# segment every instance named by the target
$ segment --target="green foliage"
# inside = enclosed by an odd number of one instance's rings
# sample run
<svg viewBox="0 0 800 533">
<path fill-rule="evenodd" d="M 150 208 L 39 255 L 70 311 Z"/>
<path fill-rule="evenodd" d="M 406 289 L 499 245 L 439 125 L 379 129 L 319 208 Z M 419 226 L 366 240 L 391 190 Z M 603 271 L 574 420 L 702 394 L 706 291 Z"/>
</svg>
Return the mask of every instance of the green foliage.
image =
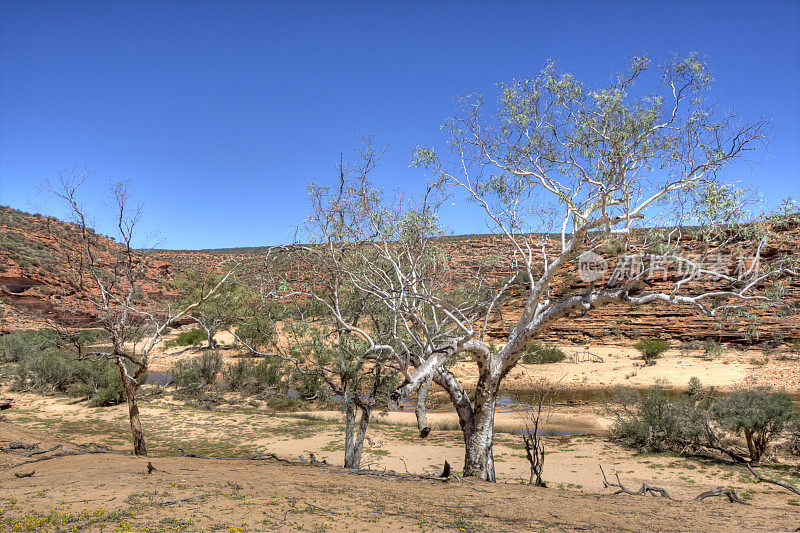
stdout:
<svg viewBox="0 0 800 533">
<path fill-rule="evenodd" d="M 17 331 L 0 337 L 0 358 L 6 362 L 16 362 L 26 358 L 28 356 L 40 353 L 40 352 L 61 346 L 62 341 L 58 333 L 52 330 L 42 329 L 36 330 Z"/>
<path fill-rule="evenodd" d="M 252 374 L 258 384 L 264 385 L 270 387 L 279 387 L 282 385 L 283 367 L 282 361 L 278 358 L 274 358 L 266 357 L 253 367 Z"/>
<path fill-rule="evenodd" d="M 526 348 L 526 352 L 521 361 L 526 364 L 540 364 L 557 363 L 563 361 L 566 357 L 563 351 L 556 347 L 552 346 L 542 346 L 533 340 Z"/>
<path fill-rule="evenodd" d="M 89 398 L 89 406 L 116 405 L 124 400 L 124 391 L 119 370 L 116 364 L 108 359 L 92 360 L 77 359 L 74 354 L 58 348 L 49 347 L 43 350 L 24 354 L 15 367 L 13 388 L 17 390 L 31 390 L 47 393 L 62 393 L 72 396 Z M 147 375 L 143 375 L 140 382 L 144 381 Z"/>
<path fill-rule="evenodd" d="M 222 368 L 222 357 L 218 351 L 214 350 L 204 351 L 200 356 L 187 360 L 180 360 L 175 362 L 170 369 L 172 380 L 178 387 L 187 388 L 196 388 L 202 385 L 212 385 L 216 380 L 216 378 Z"/>
<path fill-rule="evenodd" d="M 704 353 L 706 358 L 716 358 L 720 357 L 723 353 L 723 349 L 721 345 L 712 339 L 705 339 L 703 342 L 703 347 Z"/>
<path fill-rule="evenodd" d="M 786 393 L 773 391 L 766 387 L 757 387 L 750 389 L 737 389 L 714 405 L 713 413 L 723 428 L 743 435 L 746 441 L 752 462 L 757 462 L 764 453 L 770 441 L 777 435 L 781 433 L 789 421 L 797 414 L 790 396 Z"/>
<path fill-rule="evenodd" d="M 4 231 L 0 233 L 0 249 L 11 251 L 11 256 L 22 268 L 37 267 L 46 270 L 53 270 L 56 266 L 53 251 L 46 246 L 36 241 L 31 239 L 24 234 L 16 231 Z"/>
<path fill-rule="evenodd" d="M 642 451 L 660 452 L 672 449 L 678 449 L 691 442 L 698 442 L 704 434 L 704 413 L 714 399 L 714 389 L 705 391 L 697 378 L 691 378 L 687 394 L 675 397 L 671 397 L 664 383 L 659 383 L 642 392 L 625 387 L 616 387 L 614 392 L 616 403 L 622 407 L 611 430 L 611 435 Z"/>
<path fill-rule="evenodd" d="M 240 358 L 233 364 L 229 365 L 223 369 L 222 374 L 226 387 L 231 390 L 244 390 L 251 387 L 255 384 L 251 379 L 253 372 L 254 365 L 252 361 L 244 358 Z"/>
<path fill-rule="evenodd" d="M 195 328 L 188 331 L 181 332 L 175 340 L 173 341 L 174 345 L 181 346 L 197 346 L 203 343 L 207 338 L 204 330 L 199 328 Z"/>
<path fill-rule="evenodd" d="M 629 445 L 643 451 L 659 452 L 669 450 L 682 451 L 689 445 L 718 447 L 721 433 L 744 438 L 751 461 L 756 462 L 763 456 L 770 442 L 797 418 L 797 411 L 788 394 L 763 387 L 736 390 L 723 397 L 718 397 L 713 388 L 705 389 L 697 378 L 690 378 L 686 394 L 671 394 L 661 382 L 642 393 L 622 386 L 615 389 L 616 404 L 620 406 L 616 420 L 611 430 L 612 435 Z"/>
<path fill-rule="evenodd" d="M 229 390 L 244 391 L 254 391 L 266 388 L 281 389 L 285 388 L 283 381 L 283 361 L 276 357 L 265 357 L 257 363 L 249 359 L 242 358 L 224 368 L 222 373 L 226 386 Z"/>
<path fill-rule="evenodd" d="M 653 360 L 659 357 L 663 352 L 667 351 L 670 347 L 669 341 L 662 339 L 642 339 L 633 346 L 644 356 L 646 364 L 653 364 Z"/>
</svg>

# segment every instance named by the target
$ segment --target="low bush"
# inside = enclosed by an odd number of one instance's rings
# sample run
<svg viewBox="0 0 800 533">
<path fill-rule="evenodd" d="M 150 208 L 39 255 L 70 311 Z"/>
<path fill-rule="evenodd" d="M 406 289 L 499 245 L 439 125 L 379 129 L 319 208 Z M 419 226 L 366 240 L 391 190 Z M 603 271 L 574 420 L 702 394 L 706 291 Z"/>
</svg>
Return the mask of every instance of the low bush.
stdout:
<svg viewBox="0 0 800 533">
<path fill-rule="evenodd" d="M 185 332 L 181 332 L 174 341 L 174 344 L 178 346 L 196 346 L 201 344 L 208 339 L 205 332 L 202 328 L 195 328 Z"/>
<path fill-rule="evenodd" d="M 526 364 L 540 364 L 557 363 L 563 361 L 566 356 L 562 350 L 552 346 L 542 346 L 535 342 L 530 342 L 527 347 L 525 354 L 522 359 L 522 362 Z"/>
<path fill-rule="evenodd" d="M 654 359 L 658 358 L 663 352 L 667 351 L 670 347 L 669 341 L 662 339 L 642 339 L 633 346 L 644 356 L 645 364 L 648 365 L 654 364 Z"/>
<path fill-rule="evenodd" d="M 107 359 L 93 360 L 78 359 L 75 355 L 59 347 L 49 347 L 38 352 L 27 353 L 18 361 L 13 372 L 15 380 L 12 387 L 17 390 L 31 390 L 47 393 L 63 393 L 71 396 L 88 398 L 90 407 L 116 404 L 124 401 L 124 391 L 118 367 L 115 363 Z M 140 377 L 140 383 L 145 382 L 146 374 Z"/>
<path fill-rule="evenodd" d="M 317 400 L 321 401 L 325 401 L 328 397 L 324 382 L 321 375 L 317 373 L 313 373 L 309 372 L 305 373 L 295 370 L 291 376 L 291 385 L 296 391 L 300 398 L 307 401 Z"/>
<path fill-rule="evenodd" d="M 205 352 L 199 356 L 188 360 L 180 360 L 175 362 L 172 366 L 170 370 L 172 381 L 176 386 L 184 388 L 196 388 L 201 386 L 214 384 L 218 375 L 222 368 L 222 357 L 218 351 L 214 350 Z"/>
<path fill-rule="evenodd" d="M 659 383 L 642 392 L 624 387 L 617 387 L 614 392 L 616 401 L 622 408 L 611 430 L 611 435 L 642 451 L 651 452 L 660 452 L 674 448 L 679 448 L 690 442 L 696 442 L 702 436 L 703 428 L 702 410 L 707 407 L 714 392 L 705 393 L 698 383 L 690 383 L 690 393 L 682 396 L 671 397 L 664 384 Z"/>
<path fill-rule="evenodd" d="M 224 368 L 222 373 L 226 388 L 233 390 L 244 390 L 252 387 L 255 383 L 253 376 L 254 363 L 250 360 L 242 358 Z"/>
<path fill-rule="evenodd" d="M 53 330 L 40 329 L 42 330 L 33 330 L 19 331 L 0 337 L 0 357 L 5 362 L 17 362 L 28 356 L 37 354 L 46 350 L 60 347 L 62 343 L 60 336 Z"/>
<path fill-rule="evenodd" d="M 615 423 L 611 429 L 611 435 L 642 451 L 657 452 L 668 450 L 683 451 L 692 446 L 706 447 L 721 450 L 720 443 L 731 443 L 736 446 L 736 438 L 743 438 L 747 454 L 752 462 L 758 462 L 763 456 L 769 444 L 788 427 L 800 428 L 797 418 L 797 411 L 788 394 L 771 390 L 765 387 L 735 390 L 726 396 L 717 396 L 713 388 L 704 389 L 697 378 L 691 378 L 687 393 L 671 394 L 663 384 L 658 384 L 643 392 L 621 387 L 615 389 L 615 402 L 619 407 Z M 743 453 L 733 448 L 725 448 L 726 452 Z"/>
<path fill-rule="evenodd" d="M 718 343 L 712 339 L 707 339 L 703 341 L 703 347 L 704 353 L 706 358 L 717 358 L 721 356 L 723 352 L 722 346 Z"/>
<path fill-rule="evenodd" d="M 278 388 L 283 389 L 287 386 L 283 381 L 284 374 L 281 359 L 274 357 L 267 357 L 257 362 L 243 358 L 226 367 L 222 371 L 222 376 L 227 389 L 239 391 L 258 391 L 268 388 Z"/>
</svg>

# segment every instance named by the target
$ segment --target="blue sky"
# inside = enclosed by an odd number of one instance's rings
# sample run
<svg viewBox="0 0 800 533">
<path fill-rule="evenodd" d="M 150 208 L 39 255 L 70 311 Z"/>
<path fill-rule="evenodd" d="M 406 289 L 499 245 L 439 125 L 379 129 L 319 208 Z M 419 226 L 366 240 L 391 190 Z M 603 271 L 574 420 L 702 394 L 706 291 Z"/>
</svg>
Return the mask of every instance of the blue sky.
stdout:
<svg viewBox="0 0 800 533">
<path fill-rule="evenodd" d="M 477 90 L 494 99 L 494 83 L 535 75 L 547 59 L 554 58 L 581 79 L 600 84 L 634 52 L 648 52 L 657 58 L 697 51 L 709 60 L 716 82 L 714 92 L 720 103 L 753 120 L 764 113 L 774 115 L 774 140 L 758 166 L 737 165 L 730 178 L 756 184 L 771 204 L 787 196 L 800 197 L 800 2 L 301 2 L 0 2 L 0 204 L 31 211 L 49 210 L 36 193 L 40 181 L 74 165 L 95 170 L 96 179 L 86 191 L 88 205 L 96 211 L 109 179 L 130 179 L 133 196 L 145 204 L 145 225 L 160 232 L 169 248 L 205 248 L 286 243 L 307 210 L 305 184 L 334 177 L 339 152 L 352 150 L 359 132 L 372 132 L 389 151 L 378 178 L 385 187 L 415 190 L 423 176 L 408 166 L 412 144 L 442 145 L 440 126 L 452 112 L 457 94 Z M 459 198 L 444 213 L 444 221 L 457 233 L 486 232 L 484 222 Z M 99 232 L 112 232 L 108 219 L 97 218 Z"/>
</svg>

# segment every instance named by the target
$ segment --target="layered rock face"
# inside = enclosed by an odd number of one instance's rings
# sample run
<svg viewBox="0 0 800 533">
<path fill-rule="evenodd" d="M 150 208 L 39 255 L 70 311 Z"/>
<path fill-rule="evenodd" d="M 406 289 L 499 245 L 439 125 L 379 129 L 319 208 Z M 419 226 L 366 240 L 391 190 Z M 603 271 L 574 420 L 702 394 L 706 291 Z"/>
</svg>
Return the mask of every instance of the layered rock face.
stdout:
<svg viewBox="0 0 800 533">
<path fill-rule="evenodd" d="M 800 316 L 766 309 L 750 309 L 750 316 L 734 316 L 722 326 L 713 319 L 699 314 L 694 307 L 658 303 L 642 306 L 612 305 L 566 316 L 550 328 L 543 340 L 547 342 L 570 343 L 625 343 L 640 337 L 661 337 L 684 341 L 712 339 L 718 342 L 746 344 L 786 341 L 800 338 Z M 69 291 L 64 266 L 58 264 L 50 236 L 54 227 L 63 229 L 69 225 L 54 219 L 0 207 L 0 294 L 3 311 L 0 332 L 40 326 L 42 317 L 78 325 L 89 325 L 94 321 L 93 310 L 80 297 Z M 168 283 L 175 274 L 191 269 L 200 270 L 215 269 L 227 261 L 237 261 L 242 278 L 246 281 L 265 273 L 264 259 L 267 247 L 195 251 L 177 250 L 144 250 L 148 267 L 144 288 L 149 305 L 157 307 L 159 301 L 172 296 Z M 447 259 L 451 284 L 456 285 L 479 276 L 491 284 L 502 284 L 515 269 L 511 245 L 505 238 L 494 235 L 440 237 L 435 243 Z M 492 315 L 487 333 L 490 338 L 502 342 L 520 314 L 527 287 L 521 278 L 509 288 L 508 295 Z M 762 251 L 761 268 L 767 268 L 781 260 L 800 253 L 800 227 L 781 228 Z M 589 286 L 581 280 L 576 268 L 568 269 L 555 279 L 550 293 L 554 296 L 578 294 Z M 673 271 L 665 277 L 658 272 L 646 279 L 640 290 L 670 292 L 678 278 Z M 794 278 L 782 283 L 783 299 L 800 308 L 800 279 Z M 689 294 L 697 294 L 722 286 L 714 278 L 706 276 L 689 283 Z M 689 253 L 704 246 L 688 232 L 680 246 Z M 735 251 L 740 257 L 751 258 L 755 251 L 751 244 L 740 242 Z M 733 247 L 719 250 L 728 261 L 724 268 L 730 273 L 734 267 Z M 556 254 L 558 241 L 548 238 L 547 250 L 551 257 Z M 110 255 L 116 245 L 111 239 L 103 239 Z"/>
<path fill-rule="evenodd" d="M 57 219 L 36 214 L 31 214 L 0 206 L 0 334 L 15 330 L 42 328 L 54 321 L 72 327 L 90 327 L 95 323 L 96 311 L 88 301 L 70 287 L 70 272 L 58 253 L 57 239 L 69 236 L 74 227 Z M 149 258 L 146 265 L 145 278 L 141 286 L 144 293 L 144 307 L 149 310 L 158 310 L 158 302 L 172 295 L 168 283 L 172 277 L 171 265 L 155 258 Z M 122 247 L 110 238 L 97 235 L 98 249 L 98 261 L 113 264 L 115 253 Z"/>
</svg>

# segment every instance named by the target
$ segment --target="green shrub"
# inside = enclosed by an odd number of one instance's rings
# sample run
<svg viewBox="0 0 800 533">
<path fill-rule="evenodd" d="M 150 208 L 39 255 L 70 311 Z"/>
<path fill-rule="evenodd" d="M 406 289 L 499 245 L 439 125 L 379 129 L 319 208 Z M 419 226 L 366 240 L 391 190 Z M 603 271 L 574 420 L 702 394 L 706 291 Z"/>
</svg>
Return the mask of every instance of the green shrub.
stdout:
<svg viewBox="0 0 800 533">
<path fill-rule="evenodd" d="M 703 348 L 705 357 L 710 358 L 717 358 L 721 356 L 723 352 L 722 346 L 718 343 L 712 339 L 707 339 L 703 341 Z"/>
<path fill-rule="evenodd" d="M 222 357 L 217 350 L 211 350 L 203 353 L 199 356 L 188 360 L 180 360 L 175 362 L 169 370 L 173 383 L 177 386 L 183 388 L 197 388 L 203 385 L 210 385 L 215 384 L 217 376 L 222 368 Z"/>
<path fill-rule="evenodd" d="M 667 351 L 670 347 L 669 341 L 662 339 L 642 339 L 633 346 L 644 356 L 645 364 L 649 365 L 654 363 L 654 359 L 658 358 L 663 352 Z"/>
<path fill-rule="evenodd" d="M 67 393 L 73 396 L 87 396 L 89 400 L 89 406 L 101 406 L 118 404 L 125 401 L 124 390 L 118 366 L 115 362 L 104 359 L 97 361 L 83 361 L 84 364 L 78 367 L 74 384 L 68 389 Z M 140 385 L 146 380 L 146 374 L 139 378 Z"/>
<path fill-rule="evenodd" d="M 669 394 L 663 384 L 658 384 L 641 393 L 624 387 L 615 388 L 616 402 L 620 407 L 611 430 L 613 436 L 640 450 L 657 452 L 671 449 L 680 452 L 696 446 L 719 449 L 720 444 L 730 440 L 730 433 L 744 438 L 751 462 L 759 462 L 771 441 L 788 427 L 800 428 L 796 410 L 789 395 L 784 392 L 775 392 L 766 387 L 736 390 L 724 397 L 717 397 L 713 388 L 704 389 L 697 378 L 691 378 L 686 394 Z"/>
<path fill-rule="evenodd" d="M 222 357 L 218 350 L 211 350 L 203 353 L 197 362 L 200 376 L 205 382 L 207 384 L 214 384 L 217 376 L 222 368 Z"/>
<path fill-rule="evenodd" d="M 53 330 L 41 329 L 43 330 L 33 330 L 19 331 L 0 337 L 0 358 L 6 362 L 16 362 L 21 360 L 30 355 L 36 354 L 49 349 L 61 347 L 62 343 L 60 336 Z"/>
<path fill-rule="evenodd" d="M 565 353 L 556 347 L 550 346 L 542 346 L 535 342 L 530 342 L 526 348 L 526 352 L 522 359 L 523 363 L 528 364 L 540 364 L 557 363 L 563 361 L 565 358 Z"/>
<path fill-rule="evenodd" d="M 291 380 L 291 385 L 294 387 L 301 398 L 308 401 L 315 400 L 319 400 L 324 401 L 327 397 L 323 379 L 320 374 L 310 372 L 304 373 L 296 370 L 292 373 Z"/>
<path fill-rule="evenodd" d="M 63 393 L 76 397 L 84 396 L 88 398 L 90 406 L 110 405 L 124 401 L 124 391 L 118 367 L 115 362 L 106 359 L 94 360 L 78 359 L 74 354 L 56 347 L 48 347 L 42 350 L 25 353 L 15 366 L 14 373 L 15 380 L 13 386 L 17 390 L 32 390 L 48 393 Z M 146 374 L 140 377 L 140 384 L 146 380 Z"/>
<path fill-rule="evenodd" d="M 796 410 L 788 393 L 773 391 L 767 387 L 757 387 L 750 389 L 737 389 L 724 398 L 715 403 L 712 413 L 723 428 L 744 436 L 751 461 L 758 462 L 765 452 L 770 441 L 777 435 L 781 433 L 786 426 L 796 416 Z"/>
<path fill-rule="evenodd" d="M 265 358 L 253 367 L 253 376 L 258 384 L 273 387 L 280 386 L 282 381 L 282 363 L 280 359 L 276 358 Z"/>
<path fill-rule="evenodd" d="M 660 452 L 672 449 L 681 449 L 688 443 L 699 442 L 704 435 L 705 421 L 705 413 L 713 400 L 714 394 L 713 389 L 706 391 L 695 377 L 689 381 L 689 389 L 686 395 L 671 397 L 663 383 L 659 383 L 642 392 L 619 386 L 614 389 L 616 403 L 621 406 L 611 430 L 612 436 L 641 451 Z"/>
<path fill-rule="evenodd" d="M 198 388 L 201 384 L 201 377 L 199 371 L 198 365 L 194 364 L 194 360 L 177 360 L 171 367 L 169 371 L 171 377 L 172 383 L 181 388 Z"/>
<path fill-rule="evenodd" d="M 208 339 L 204 330 L 200 328 L 195 328 L 181 333 L 180 333 L 177 338 L 167 344 L 167 346 L 198 346 Z"/>
<path fill-rule="evenodd" d="M 241 358 L 235 363 L 224 368 L 222 372 L 226 387 L 231 390 L 244 390 L 254 385 L 253 372 L 254 365 L 250 360 Z"/>
</svg>

